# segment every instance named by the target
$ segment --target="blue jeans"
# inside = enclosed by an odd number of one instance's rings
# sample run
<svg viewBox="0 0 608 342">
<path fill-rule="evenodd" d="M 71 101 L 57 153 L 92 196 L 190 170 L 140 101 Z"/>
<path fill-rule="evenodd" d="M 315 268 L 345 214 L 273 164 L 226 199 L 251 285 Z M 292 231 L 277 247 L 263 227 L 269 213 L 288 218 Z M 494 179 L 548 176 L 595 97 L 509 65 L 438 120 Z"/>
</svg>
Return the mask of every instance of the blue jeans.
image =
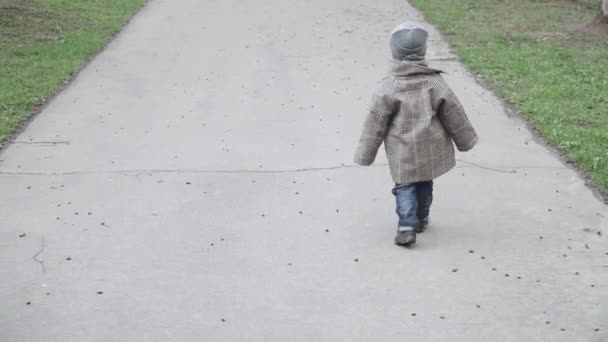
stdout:
<svg viewBox="0 0 608 342">
<path fill-rule="evenodd" d="M 423 224 L 428 224 L 430 207 L 433 199 L 433 181 L 422 182 L 403 184 L 396 184 L 392 191 L 393 194 L 396 198 L 396 212 L 399 217 L 399 227 L 410 227 L 415 228 Z"/>
</svg>

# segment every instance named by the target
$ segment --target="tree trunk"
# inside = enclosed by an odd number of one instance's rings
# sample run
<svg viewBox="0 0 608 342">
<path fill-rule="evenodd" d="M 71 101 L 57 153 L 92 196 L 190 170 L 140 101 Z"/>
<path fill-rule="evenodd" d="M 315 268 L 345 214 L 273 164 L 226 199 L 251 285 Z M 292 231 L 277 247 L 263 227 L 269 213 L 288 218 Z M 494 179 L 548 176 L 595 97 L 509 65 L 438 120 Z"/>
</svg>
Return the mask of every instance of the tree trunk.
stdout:
<svg viewBox="0 0 608 342">
<path fill-rule="evenodd" d="M 600 22 L 604 23 L 608 23 L 608 0 L 601 0 L 601 12 L 599 16 Z"/>
</svg>

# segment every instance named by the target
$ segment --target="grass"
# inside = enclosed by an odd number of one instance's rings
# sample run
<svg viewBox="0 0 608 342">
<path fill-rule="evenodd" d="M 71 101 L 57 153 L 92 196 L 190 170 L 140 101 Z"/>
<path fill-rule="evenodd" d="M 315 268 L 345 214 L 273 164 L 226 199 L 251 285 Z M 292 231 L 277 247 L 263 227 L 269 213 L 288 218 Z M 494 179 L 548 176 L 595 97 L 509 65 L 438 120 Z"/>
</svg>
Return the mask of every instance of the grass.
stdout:
<svg viewBox="0 0 608 342">
<path fill-rule="evenodd" d="M 10 137 L 31 114 L 51 96 L 81 68 L 86 64 L 90 57 L 100 50 L 145 2 L 145 0 L 0 0 L 0 144 Z"/>
<path fill-rule="evenodd" d="M 604 193 L 608 194 L 608 66 L 608 25 L 592 24 L 599 7 L 593 5 L 591 0 L 508 0 L 412 0 L 413 4 L 424 13 L 427 20 L 438 27 L 457 50 L 463 61 L 482 76 L 494 89 L 535 127 L 547 142 L 561 151 L 566 158 L 575 163 L 586 173 L 597 188 Z"/>
</svg>

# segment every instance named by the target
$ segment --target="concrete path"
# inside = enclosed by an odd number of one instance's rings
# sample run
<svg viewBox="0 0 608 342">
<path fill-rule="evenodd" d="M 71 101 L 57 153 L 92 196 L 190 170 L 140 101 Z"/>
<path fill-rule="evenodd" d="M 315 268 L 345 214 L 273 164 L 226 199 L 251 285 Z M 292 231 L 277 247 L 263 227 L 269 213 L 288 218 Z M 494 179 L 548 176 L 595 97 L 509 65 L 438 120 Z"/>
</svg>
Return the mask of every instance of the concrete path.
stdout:
<svg viewBox="0 0 608 342">
<path fill-rule="evenodd" d="M 432 28 L 431 64 L 445 70 L 447 79 L 461 98 L 482 139 L 476 151 L 460 156 L 457 169 L 437 181 L 432 225 L 412 251 L 391 244 L 396 225 L 390 178 L 382 156 L 372 168 L 353 168 L 351 159 L 372 90 L 386 69 L 388 59 L 387 34 L 400 21 L 422 18 L 401 0 L 273 0 L 247 1 L 152 0 L 127 28 L 29 126 L 0 156 L 0 341 L 602 341 L 608 341 L 608 209 L 586 188 L 582 179 L 537 142 L 521 120 L 509 116 L 500 102 L 468 73 Z"/>
</svg>

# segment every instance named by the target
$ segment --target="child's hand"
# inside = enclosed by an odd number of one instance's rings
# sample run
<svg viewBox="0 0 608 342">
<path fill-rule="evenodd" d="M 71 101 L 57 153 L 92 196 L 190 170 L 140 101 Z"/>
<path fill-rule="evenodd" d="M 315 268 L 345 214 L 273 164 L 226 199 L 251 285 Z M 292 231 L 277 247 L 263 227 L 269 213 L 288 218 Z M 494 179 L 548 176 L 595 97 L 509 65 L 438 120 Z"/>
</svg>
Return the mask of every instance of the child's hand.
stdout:
<svg viewBox="0 0 608 342">
<path fill-rule="evenodd" d="M 360 152 L 361 151 L 357 151 L 356 155 L 355 153 L 354 161 L 355 163 L 361 166 L 369 166 L 374 163 L 374 159 L 367 158 L 363 158 L 363 157 Z"/>
</svg>

